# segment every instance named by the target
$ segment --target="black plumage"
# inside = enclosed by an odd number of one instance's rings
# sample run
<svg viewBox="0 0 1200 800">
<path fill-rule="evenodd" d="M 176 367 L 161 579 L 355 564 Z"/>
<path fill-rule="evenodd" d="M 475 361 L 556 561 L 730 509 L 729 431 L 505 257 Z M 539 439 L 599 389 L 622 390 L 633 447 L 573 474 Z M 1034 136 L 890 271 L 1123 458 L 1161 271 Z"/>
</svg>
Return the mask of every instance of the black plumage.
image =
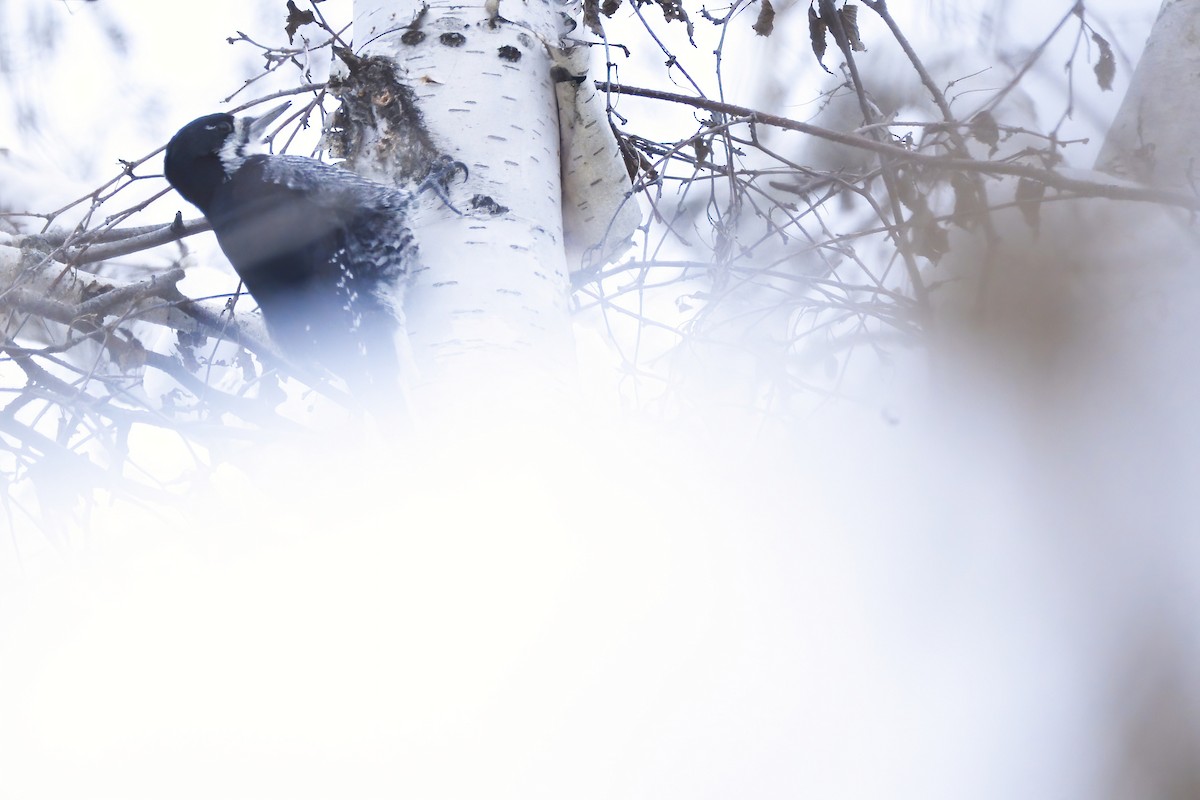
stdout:
<svg viewBox="0 0 1200 800">
<path fill-rule="evenodd" d="M 395 337 L 400 327 L 403 284 L 415 261 L 416 247 L 408 221 L 412 196 L 311 158 L 259 153 L 267 125 L 286 108 L 281 107 L 255 119 L 214 113 L 183 126 L 166 147 L 165 174 L 171 185 L 209 219 L 223 251 L 258 304 L 274 340 L 287 357 L 306 366 L 318 365 L 345 378 L 352 390 L 393 382 L 398 371 Z"/>
</svg>

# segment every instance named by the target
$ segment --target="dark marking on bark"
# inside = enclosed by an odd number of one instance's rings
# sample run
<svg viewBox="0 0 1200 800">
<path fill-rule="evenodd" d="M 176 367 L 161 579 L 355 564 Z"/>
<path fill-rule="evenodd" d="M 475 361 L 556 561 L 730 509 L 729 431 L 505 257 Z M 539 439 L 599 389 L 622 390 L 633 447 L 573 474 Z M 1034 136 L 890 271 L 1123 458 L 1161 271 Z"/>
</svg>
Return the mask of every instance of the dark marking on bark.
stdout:
<svg viewBox="0 0 1200 800">
<path fill-rule="evenodd" d="M 466 41 L 466 37 L 460 33 L 454 32 L 447 32 L 440 35 L 439 40 L 444 46 L 457 48 L 464 45 Z"/>
<path fill-rule="evenodd" d="M 400 38 L 401 43 L 407 45 L 411 46 L 419 44 L 427 38 L 426 34 L 420 30 L 410 28 L 403 33 Z"/>
<path fill-rule="evenodd" d="M 510 62 L 518 62 L 522 56 L 521 51 L 516 47 L 509 45 L 504 45 L 498 48 L 498 55 L 502 60 Z"/>
<path fill-rule="evenodd" d="M 492 216 L 498 216 L 508 212 L 508 208 L 497 203 L 492 197 L 478 194 L 473 196 L 469 202 L 469 205 L 472 211 L 479 211 Z"/>
<path fill-rule="evenodd" d="M 550 74 L 551 80 L 555 83 L 565 83 L 569 82 L 573 83 L 577 86 L 581 85 L 586 79 L 586 74 L 576 76 L 571 74 L 566 68 L 559 65 L 553 65 L 550 70 Z"/>
</svg>

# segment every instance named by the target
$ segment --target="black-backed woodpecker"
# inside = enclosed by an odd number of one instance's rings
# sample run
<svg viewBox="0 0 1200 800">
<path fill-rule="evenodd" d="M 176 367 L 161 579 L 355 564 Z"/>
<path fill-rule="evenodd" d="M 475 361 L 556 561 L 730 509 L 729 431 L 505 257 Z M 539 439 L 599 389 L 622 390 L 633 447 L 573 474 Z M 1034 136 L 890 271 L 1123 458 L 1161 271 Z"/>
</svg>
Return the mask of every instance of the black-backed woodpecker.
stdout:
<svg viewBox="0 0 1200 800">
<path fill-rule="evenodd" d="M 266 128 L 286 110 L 286 104 L 255 118 L 218 113 L 196 119 L 179 130 L 166 147 L 165 176 L 171 185 L 202 212 L 212 225 L 220 246 L 260 308 L 273 339 L 287 357 L 303 367 L 320 367 L 345 378 L 351 390 L 379 388 L 394 381 L 399 369 L 395 338 L 400 326 L 403 285 L 416 260 L 416 246 L 408 219 L 413 196 L 312 158 L 263 153 Z"/>
</svg>

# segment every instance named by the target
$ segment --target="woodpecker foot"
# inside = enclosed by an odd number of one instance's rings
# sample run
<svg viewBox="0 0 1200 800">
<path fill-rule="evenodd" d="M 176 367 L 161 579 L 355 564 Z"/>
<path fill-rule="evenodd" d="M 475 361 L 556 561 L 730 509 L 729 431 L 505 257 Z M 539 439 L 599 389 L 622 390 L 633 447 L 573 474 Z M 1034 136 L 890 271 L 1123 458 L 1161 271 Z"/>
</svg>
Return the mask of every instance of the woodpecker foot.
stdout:
<svg viewBox="0 0 1200 800">
<path fill-rule="evenodd" d="M 443 155 L 436 160 L 417 189 L 418 194 L 431 189 L 445 206 L 461 217 L 464 213 L 456 208 L 450 200 L 447 192 L 449 184 L 460 171 L 465 181 L 469 175 L 469 170 L 465 163 L 455 160 L 448 156 Z"/>
</svg>

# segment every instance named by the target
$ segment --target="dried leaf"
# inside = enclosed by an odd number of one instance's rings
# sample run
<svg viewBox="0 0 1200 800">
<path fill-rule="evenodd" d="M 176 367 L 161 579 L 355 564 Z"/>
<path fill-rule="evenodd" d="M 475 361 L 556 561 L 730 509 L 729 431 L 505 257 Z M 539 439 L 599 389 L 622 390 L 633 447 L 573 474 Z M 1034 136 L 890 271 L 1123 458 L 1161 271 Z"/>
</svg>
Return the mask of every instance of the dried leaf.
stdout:
<svg viewBox="0 0 1200 800">
<path fill-rule="evenodd" d="M 630 181 L 635 183 L 639 172 L 645 173 L 650 181 L 657 180 L 657 175 L 652 165 L 635 145 L 630 137 L 625 136 L 610 120 L 610 127 L 620 149 Z"/>
<path fill-rule="evenodd" d="M 689 19 L 682 6 L 681 0 L 657 0 L 657 3 L 663 11 L 664 19 L 668 21 L 679 20 L 681 21 Z"/>
<path fill-rule="evenodd" d="M 1045 195 L 1046 187 L 1044 183 L 1028 178 L 1021 177 L 1018 182 L 1015 199 L 1018 206 L 1025 220 L 1036 233 L 1040 226 L 1040 205 Z"/>
<path fill-rule="evenodd" d="M 773 26 L 775 15 L 775 11 L 770 0 L 761 0 L 760 10 L 756 21 L 753 26 L 754 32 L 760 36 L 770 36 L 773 31 Z"/>
<path fill-rule="evenodd" d="M 189 371 L 195 372 L 202 368 L 196 353 L 198 348 L 203 347 L 208 338 L 201 334 L 194 334 L 177 330 L 175 350 L 183 364 Z"/>
<path fill-rule="evenodd" d="M 683 7 L 682 0 L 653 0 L 662 10 L 665 21 L 669 22 L 674 21 L 682 21 L 686 24 L 689 41 L 695 47 L 694 36 L 694 26 Z"/>
<path fill-rule="evenodd" d="M 122 370 L 127 372 L 140 369 L 146 365 L 146 349 L 138 339 L 130 335 L 127 341 L 118 336 L 111 336 L 106 342 L 118 365 Z"/>
<path fill-rule="evenodd" d="M 906 207 L 912 210 L 927 206 L 925 198 L 919 191 L 914 171 L 906 168 L 898 168 L 895 173 L 894 185 L 897 192 L 897 199 Z"/>
<path fill-rule="evenodd" d="M 242 378 L 246 383 L 253 383 L 258 377 L 258 372 L 254 360 L 248 351 L 243 348 L 239 348 L 235 357 L 234 363 L 241 370 Z"/>
<path fill-rule="evenodd" d="M 970 229 L 976 226 L 986 209 L 980 196 L 976 182 L 967 173 L 955 172 L 951 178 L 951 185 L 954 193 L 955 201 L 954 208 L 951 219 L 952 223 L 964 229 Z"/>
<path fill-rule="evenodd" d="M 311 10 L 302 11 L 298 8 L 293 0 L 288 0 L 287 4 L 288 16 L 286 21 L 285 30 L 289 39 L 289 43 L 293 43 L 293 38 L 298 28 L 306 24 L 315 23 L 315 14 Z"/>
<path fill-rule="evenodd" d="M 841 19 L 842 26 L 847 38 L 850 48 L 855 51 L 867 51 L 859 36 L 859 32 L 857 18 L 857 6 L 850 5 L 846 5 L 838 12 Z"/>
<path fill-rule="evenodd" d="M 811 42 L 813 50 L 822 69 L 828 73 L 833 74 L 823 63 L 823 57 L 827 48 L 826 34 L 827 28 L 826 23 L 816 11 L 811 2 L 808 15 Z"/>
<path fill-rule="evenodd" d="M 933 262 L 937 261 L 950 250 L 948 233 L 939 223 L 927 206 L 921 206 L 913 214 L 910 220 L 913 250 L 916 254 L 924 257 Z"/>
<path fill-rule="evenodd" d="M 583 7 L 583 21 L 585 25 L 592 34 L 598 37 L 603 37 L 603 31 L 599 17 L 600 9 L 598 0 L 584 0 Z"/>
<path fill-rule="evenodd" d="M 621 0 L 604 0 L 600 8 L 600 12 L 606 17 L 611 18 L 616 11 L 620 8 Z"/>
<path fill-rule="evenodd" d="M 1093 32 L 1092 39 L 1098 46 L 1100 50 L 1100 56 L 1094 68 L 1098 83 L 1101 89 L 1105 91 L 1111 91 L 1116 69 L 1114 53 L 1109 42 L 1097 33 Z"/>
<path fill-rule="evenodd" d="M 999 140 L 999 129 L 995 119 L 989 111 L 984 110 L 975 115 L 970 122 L 970 133 L 977 140 L 989 146 L 993 154 L 996 150 Z"/>
</svg>

